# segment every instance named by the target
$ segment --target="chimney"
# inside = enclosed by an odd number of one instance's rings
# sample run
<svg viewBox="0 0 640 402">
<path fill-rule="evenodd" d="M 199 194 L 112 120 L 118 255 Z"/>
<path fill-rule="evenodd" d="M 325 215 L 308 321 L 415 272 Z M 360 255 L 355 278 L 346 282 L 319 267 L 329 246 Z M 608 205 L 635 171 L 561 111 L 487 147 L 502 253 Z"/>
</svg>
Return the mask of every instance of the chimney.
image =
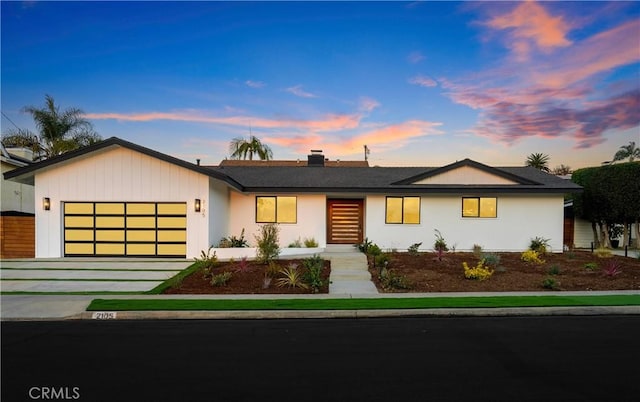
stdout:
<svg viewBox="0 0 640 402">
<path fill-rule="evenodd" d="M 324 164 L 325 160 L 323 153 L 322 155 L 322 150 L 311 150 L 311 154 L 309 155 L 308 156 L 308 162 L 307 166 L 314 167 L 324 167 L 325 163 Z"/>
<path fill-rule="evenodd" d="M 197 165 L 198 166 L 200 166 L 200 159 L 196 159 Z"/>
</svg>

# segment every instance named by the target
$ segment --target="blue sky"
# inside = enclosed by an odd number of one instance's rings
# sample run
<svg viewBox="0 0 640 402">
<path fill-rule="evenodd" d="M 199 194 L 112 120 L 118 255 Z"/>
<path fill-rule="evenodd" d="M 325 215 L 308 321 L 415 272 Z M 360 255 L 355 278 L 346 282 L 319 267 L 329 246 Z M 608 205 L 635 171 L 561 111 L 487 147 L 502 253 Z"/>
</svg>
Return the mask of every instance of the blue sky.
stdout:
<svg viewBox="0 0 640 402">
<path fill-rule="evenodd" d="M 43 106 L 45 94 L 52 95 L 61 108 L 81 107 L 103 138 L 115 136 L 188 160 L 214 165 L 227 156 L 229 140 L 252 133 L 271 146 L 277 159 L 305 158 L 310 149 L 323 149 L 329 159 L 362 159 L 365 143 L 371 150 L 370 163 L 385 166 L 437 166 L 468 158 L 492 165 L 521 165 L 531 152 L 549 153 L 551 167 L 563 164 L 576 168 L 593 166 L 610 159 L 619 147 L 640 139 L 640 2 L 317 2 L 1 2 L 1 100 L 3 133 L 14 124 L 34 130 L 33 122 L 20 110 L 26 105 Z"/>
</svg>

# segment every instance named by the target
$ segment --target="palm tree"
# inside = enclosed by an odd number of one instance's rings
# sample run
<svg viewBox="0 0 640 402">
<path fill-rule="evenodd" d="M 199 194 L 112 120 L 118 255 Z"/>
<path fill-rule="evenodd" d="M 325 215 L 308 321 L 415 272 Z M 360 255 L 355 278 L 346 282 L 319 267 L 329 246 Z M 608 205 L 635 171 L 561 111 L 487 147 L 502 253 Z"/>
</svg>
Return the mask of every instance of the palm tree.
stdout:
<svg viewBox="0 0 640 402">
<path fill-rule="evenodd" d="M 232 159 L 247 159 L 252 160 L 255 153 L 260 160 L 271 160 L 273 157 L 273 153 L 271 149 L 268 145 L 262 143 L 257 137 L 250 135 L 249 139 L 238 137 L 234 138 L 230 143 L 229 148 L 230 155 Z"/>
<path fill-rule="evenodd" d="M 526 166 L 530 166 L 543 171 L 548 172 L 550 171 L 548 164 L 550 158 L 548 155 L 541 153 L 531 153 L 527 158 L 525 164 Z"/>
<path fill-rule="evenodd" d="M 613 159 L 614 163 L 616 161 L 623 160 L 629 157 L 629 162 L 633 162 L 636 158 L 640 159 L 640 148 L 636 147 L 634 141 L 630 141 L 628 146 L 621 146 L 619 151 L 617 151 Z"/>
<path fill-rule="evenodd" d="M 17 146 L 30 148 L 36 156 L 35 160 L 45 159 L 98 142 L 103 138 L 94 131 L 92 124 L 83 117 L 84 112 L 77 108 L 69 108 L 61 112 L 51 96 L 45 94 L 45 108 L 30 106 L 24 108 L 23 112 L 30 113 L 38 130 L 37 135 L 28 130 L 22 129 L 8 130 L 1 142 L 6 146 Z"/>
</svg>

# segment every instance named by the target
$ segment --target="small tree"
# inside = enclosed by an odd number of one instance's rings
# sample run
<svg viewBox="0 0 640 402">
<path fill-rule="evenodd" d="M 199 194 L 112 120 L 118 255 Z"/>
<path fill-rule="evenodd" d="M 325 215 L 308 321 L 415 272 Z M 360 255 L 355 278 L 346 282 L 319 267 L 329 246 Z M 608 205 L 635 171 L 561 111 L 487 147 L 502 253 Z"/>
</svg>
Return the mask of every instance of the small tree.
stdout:
<svg viewBox="0 0 640 402">
<path fill-rule="evenodd" d="M 259 232 L 255 237 L 257 244 L 257 260 L 262 263 L 267 264 L 269 263 L 278 257 L 280 253 L 279 238 L 279 226 L 275 223 L 270 223 L 261 226 Z"/>
</svg>

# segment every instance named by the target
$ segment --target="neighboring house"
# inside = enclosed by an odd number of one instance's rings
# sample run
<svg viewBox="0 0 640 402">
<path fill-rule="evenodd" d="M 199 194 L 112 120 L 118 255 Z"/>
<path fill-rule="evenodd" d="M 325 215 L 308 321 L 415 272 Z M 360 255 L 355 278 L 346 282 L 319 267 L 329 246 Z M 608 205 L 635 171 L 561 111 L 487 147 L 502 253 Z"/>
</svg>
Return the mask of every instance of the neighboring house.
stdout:
<svg viewBox="0 0 640 402">
<path fill-rule="evenodd" d="M 2 176 L 0 207 L 0 258 L 19 258 L 34 257 L 35 253 L 34 208 L 34 186 L 6 180 Z M 6 148 L 0 144 L 0 152 L 1 172 L 3 173 L 19 168 L 27 166 L 32 163 L 33 155 L 31 151 L 19 148 Z"/>
<path fill-rule="evenodd" d="M 574 213 L 573 204 L 573 200 L 567 200 L 564 205 L 564 243 L 567 247 L 584 248 L 590 249 L 594 240 L 592 225 L 590 221 L 576 217 Z M 634 244 L 635 242 L 634 234 L 636 233 L 635 228 L 635 223 L 629 225 L 629 245 Z M 620 242 L 619 247 L 624 248 L 622 235 L 616 239 Z"/>
<path fill-rule="evenodd" d="M 36 183 L 36 257 L 128 255 L 137 256 L 195 257 L 225 236 L 240 234 L 243 229 L 251 243 L 261 224 L 272 222 L 280 223 L 280 243 L 285 246 L 298 238 L 315 238 L 321 247 L 333 244 L 356 244 L 367 238 L 385 249 L 405 249 L 414 243 L 423 242 L 422 249 L 431 249 L 438 228 L 449 244 L 459 250 L 471 250 L 476 243 L 487 250 L 520 251 L 528 247 L 530 239 L 537 236 L 548 238 L 553 252 L 563 252 L 563 194 L 582 190 L 580 186 L 529 167 L 492 167 L 467 159 L 442 167 L 383 167 L 353 166 L 346 162 L 329 163 L 321 153 L 313 152 L 305 163 L 224 162 L 219 166 L 203 166 L 175 158 L 117 138 L 111 138 L 97 144 L 6 173 L 5 178 L 22 183 Z"/>
</svg>

